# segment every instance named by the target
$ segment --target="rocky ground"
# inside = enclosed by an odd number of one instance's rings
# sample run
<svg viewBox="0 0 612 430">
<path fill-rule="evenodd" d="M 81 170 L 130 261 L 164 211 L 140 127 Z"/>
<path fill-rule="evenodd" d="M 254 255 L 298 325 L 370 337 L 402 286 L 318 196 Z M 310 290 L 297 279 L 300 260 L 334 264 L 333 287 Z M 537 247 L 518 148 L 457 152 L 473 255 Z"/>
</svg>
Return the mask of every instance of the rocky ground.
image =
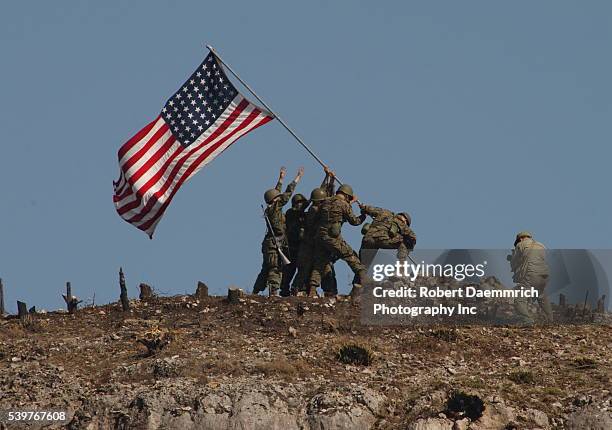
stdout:
<svg viewBox="0 0 612 430">
<path fill-rule="evenodd" d="M 80 309 L 74 316 L 61 311 L 34 315 L 30 322 L 12 318 L 0 319 L 0 410 L 68 410 L 67 420 L 48 427 L 79 429 L 135 428 L 208 429 L 430 429 L 612 429 L 612 331 L 610 325 L 574 325 L 520 328 L 498 327 L 422 328 L 361 326 L 358 307 L 346 298 L 330 299 L 245 297 L 234 305 L 219 296 L 197 300 L 189 295 L 145 301 L 132 300 L 130 312 L 122 312 L 119 303 Z M 338 349 L 355 343 L 366 348 L 370 364 L 348 364 L 339 360 Z M 4 422 L 0 428 L 26 427 Z"/>
</svg>

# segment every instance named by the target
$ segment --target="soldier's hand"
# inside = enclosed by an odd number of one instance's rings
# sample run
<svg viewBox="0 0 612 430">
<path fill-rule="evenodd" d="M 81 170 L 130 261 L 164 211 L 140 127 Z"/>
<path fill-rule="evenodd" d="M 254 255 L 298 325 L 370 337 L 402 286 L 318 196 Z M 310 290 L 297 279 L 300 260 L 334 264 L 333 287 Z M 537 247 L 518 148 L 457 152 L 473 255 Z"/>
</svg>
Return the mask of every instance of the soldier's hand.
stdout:
<svg viewBox="0 0 612 430">
<path fill-rule="evenodd" d="M 357 196 L 355 195 L 354 195 L 351 200 L 351 204 L 352 203 L 358 202 L 359 204 L 359 200 Z"/>
<path fill-rule="evenodd" d="M 303 177 L 304 173 L 304 167 L 300 167 L 298 170 L 297 176 L 296 177 L 296 181 L 298 181 Z"/>
<path fill-rule="evenodd" d="M 282 180 L 285 177 L 286 173 L 286 167 L 282 166 L 280 170 L 279 178 L 280 177 Z"/>
</svg>

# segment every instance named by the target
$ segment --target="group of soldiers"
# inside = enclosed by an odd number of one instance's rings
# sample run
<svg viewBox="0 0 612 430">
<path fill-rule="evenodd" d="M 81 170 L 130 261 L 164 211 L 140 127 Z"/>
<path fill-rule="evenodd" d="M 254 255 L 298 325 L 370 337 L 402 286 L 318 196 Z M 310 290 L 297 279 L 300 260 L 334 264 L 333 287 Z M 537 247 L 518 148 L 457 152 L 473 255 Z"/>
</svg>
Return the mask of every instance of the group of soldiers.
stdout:
<svg viewBox="0 0 612 430">
<path fill-rule="evenodd" d="M 262 245 L 263 263 L 252 292 L 257 294 L 268 289 L 270 294 L 283 296 L 296 295 L 318 296 L 317 288 L 321 288 L 325 296 L 335 296 L 337 292 L 337 283 L 333 264 L 338 260 L 344 260 L 354 273 L 353 288 L 359 288 L 366 279 L 372 253 L 366 250 L 387 249 L 396 249 L 398 259 L 406 259 L 416 243 L 416 237 L 410 226 L 412 217 L 406 212 L 397 213 L 381 208 L 365 205 L 358 201 L 350 185 L 344 183 L 335 191 L 335 175 L 329 168 L 324 168 L 325 176 L 320 186 L 311 191 L 310 200 L 301 194 L 293 194 L 297 185 L 303 176 L 304 170 L 300 168 L 294 180 L 281 192 L 287 169 L 282 167 L 276 187 L 265 192 L 264 199 L 267 206 L 264 210 L 267 228 Z M 359 253 L 355 252 L 342 236 L 342 225 L 346 222 L 354 226 L 362 225 L 369 215 L 373 221 L 362 228 L 363 237 Z M 351 208 L 355 202 L 359 205 L 361 215 L 356 215 Z M 283 208 L 291 199 L 291 207 L 284 213 Z"/>
<path fill-rule="evenodd" d="M 304 195 L 294 192 L 304 173 L 301 167 L 294 180 L 281 192 L 286 170 L 282 167 L 275 187 L 264 192 L 265 207 L 264 212 L 267 228 L 262 244 L 263 263 L 253 289 L 254 295 L 269 289 L 270 295 L 302 295 L 314 297 L 318 296 L 317 288 L 321 288 L 325 296 L 336 296 L 337 290 L 334 263 L 338 260 L 344 260 L 354 273 L 353 288 L 358 288 L 366 281 L 368 267 L 378 249 L 396 249 L 398 260 L 404 261 L 416 244 L 416 237 L 411 227 L 411 216 L 405 212 L 395 213 L 389 210 L 363 204 L 359 202 L 350 185 L 344 183 L 335 191 L 335 174 L 325 166 L 325 176 L 320 186 L 312 191 L 308 200 Z M 544 244 L 534 241 L 530 232 L 520 232 L 516 237 L 512 254 L 508 256 L 515 282 L 519 288 L 535 288 L 540 292 L 538 303 L 541 316 L 548 321 L 552 321 L 552 310 L 545 291 L 549 276 Z M 347 222 L 354 226 L 362 225 L 369 216 L 373 220 L 361 229 L 363 236 L 359 252 L 355 252 L 342 236 L 342 225 Z M 517 315 L 529 324 L 536 317 L 529 310 L 528 302 L 518 299 L 515 303 Z M 351 208 L 354 203 L 358 204 L 361 215 L 356 215 Z M 283 209 L 291 200 L 291 206 L 285 213 Z"/>
</svg>

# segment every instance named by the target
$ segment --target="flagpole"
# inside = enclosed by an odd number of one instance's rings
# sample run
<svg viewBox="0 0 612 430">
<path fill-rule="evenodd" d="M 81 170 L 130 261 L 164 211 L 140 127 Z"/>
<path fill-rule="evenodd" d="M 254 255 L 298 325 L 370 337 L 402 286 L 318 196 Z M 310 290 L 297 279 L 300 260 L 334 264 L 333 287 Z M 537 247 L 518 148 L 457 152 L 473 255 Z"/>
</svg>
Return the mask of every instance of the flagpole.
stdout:
<svg viewBox="0 0 612 430">
<path fill-rule="evenodd" d="M 212 46 L 206 44 L 206 48 L 210 50 L 215 56 L 231 73 L 262 105 L 266 108 L 297 141 L 322 167 L 327 168 L 327 166 L 301 138 L 265 103 L 246 82 L 242 80 L 238 74 L 232 69 L 230 65 L 226 63 Z M 334 179 L 342 186 L 342 181 L 334 174 Z M 415 265 L 416 263 L 408 254 L 408 257 Z M 361 204 L 358 199 L 357 203 Z"/>
<path fill-rule="evenodd" d="M 307 144 L 284 122 L 284 120 L 275 113 L 254 91 L 246 82 L 242 80 L 238 74 L 232 69 L 230 65 L 226 63 L 212 46 L 206 44 L 206 46 L 215 56 L 231 73 L 260 103 L 276 118 L 279 122 L 297 141 L 322 167 L 327 168 L 327 166 Z M 335 180 L 341 185 L 343 184 L 338 177 L 334 175 Z"/>
</svg>

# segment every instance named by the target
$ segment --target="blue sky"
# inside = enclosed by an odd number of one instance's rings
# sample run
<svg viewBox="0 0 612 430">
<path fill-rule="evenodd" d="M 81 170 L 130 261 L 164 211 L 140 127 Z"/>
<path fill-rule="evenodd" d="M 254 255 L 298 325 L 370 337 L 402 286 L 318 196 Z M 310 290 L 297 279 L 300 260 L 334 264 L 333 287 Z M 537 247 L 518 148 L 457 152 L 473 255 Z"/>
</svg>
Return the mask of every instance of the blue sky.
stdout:
<svg viewBox="0 0 612 430">
<path fill-rule="evenodd" d="M 153 241 L 117 217 L 112 202 L 112 182 L 118 175 L 116 153 L 121 144 L 157 115 L 166 100 L 207 54 L 204 45 L 210 43 L 367 203 L 411 212 L 420 248 L 501 248 L 511 246 L 516 231 L 528 229 L 551 248 L 612 248 L 610 182 L 612 91 L 612 4 L 604 1 L 430 2 L 187 2 L 153 1 L 65 2 L 21 1 L 4 5 L 0 21 L 0 46 L 2 54 L 0 121 L 4 133 L 0 158 L 0 276 L 4 281 L 10 311 L 18 298 L 48 310 L 63 306 L 60 294 L 69 279 L 76 295 L 105 303 L 118 297 L 117 270 L 123 265 L 131 295 L 136 295 L 138 282 L 148 282 L 165 295 L 191 292 L 201 279 L 217 294 L 234 284 L 249 290 L 261 265 L 260 242 L 265 230 L 259 207 L 263 192 L 275 184 L 278 167 L 286 165 L 291 176 L 301 164 L 307 170 L 299 191 L 307 193 L 322 179 L 320 168 L 276 121 L 242 138 L 183 187 L 159 225 Z M 359 228 L 345 227 L 345 236 L 355 248 L 359 245 Z M 343 292 L 349 276 L 342 262 L 337 267 Z"/>
</svg>

